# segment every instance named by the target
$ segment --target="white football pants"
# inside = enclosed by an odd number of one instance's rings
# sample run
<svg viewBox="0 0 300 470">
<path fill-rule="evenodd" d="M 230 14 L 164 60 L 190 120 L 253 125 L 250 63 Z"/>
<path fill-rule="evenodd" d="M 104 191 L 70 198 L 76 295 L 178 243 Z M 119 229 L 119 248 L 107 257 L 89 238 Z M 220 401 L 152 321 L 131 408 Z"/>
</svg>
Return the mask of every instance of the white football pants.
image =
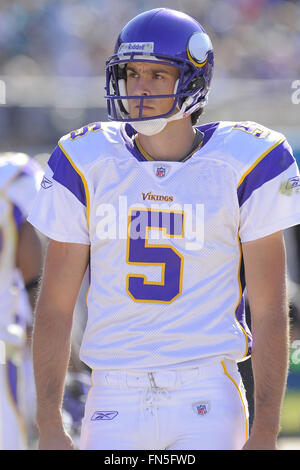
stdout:
<svg viewBox="0 0 300 470">
<path fill-rule="evenodd" d="M 214 364 L 199 368 L 160 371 L 150 374 L 146 372 L 116 371 L 92 371 L 92 386 L 88 395 L 82 427 L 80 445 L 80 450 L 230 450 L 240 450 L 248 438 L 248 407 L 242 382 L 236 363 L 232 361 L 225 360 Z"/>
</svg>

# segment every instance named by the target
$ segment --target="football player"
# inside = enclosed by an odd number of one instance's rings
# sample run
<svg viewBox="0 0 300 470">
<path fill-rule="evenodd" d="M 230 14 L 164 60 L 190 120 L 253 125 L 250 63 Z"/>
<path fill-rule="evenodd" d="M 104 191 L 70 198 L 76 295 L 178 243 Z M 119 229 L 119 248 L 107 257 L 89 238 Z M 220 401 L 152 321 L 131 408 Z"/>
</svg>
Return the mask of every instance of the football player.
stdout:
<svg viewBox="0 0 300 470">
<path fill-rule="evenodd" d="M 17 450 L 26 449 L 28 445 L 24 415 L 24 395 L 27 379 L 23 373 L 23 354 L 27 341 L 27 328 L 32 322 L 32 309 L 34 301 L 34 297 L 41 268 L 41 242 L 33 227 L 26 220 L 33 200 L 38 190 L 42 175 L 42 171 L 38 164 L 26 154 L 20 153 L 2 153 L 0 157 L 0 301 L 0 340 L 2 348 L 2 355 L 0 363 L 0 450 Z"/>
<path fill-rule="evenodd" d="M 85 270 L 89 264 L 90 284 L 87 299 L 88 317 L 80 352 L 81 360 L 92 369 L 92 385 L 87 399 L 81 434 L 81 449 L 275 449 L 287 372 L 288 350 L 288 323 L 285 253 L 282 230 L 300 222 L 299 172 L 290 147 L 283 135 L 254 122 L 218 122 L 196 125 L 206 104 L 213 71 L 213 48 L 210 38 L 199 23 L 184 13 L 159 7 L 138 15 L 123 28 L 106 66 L 106 93 L 109 122 L 90 124 L 61 138 L 49 160 L 45 176 L 47 183 L 41 190 L 28 220 L 50 239 L 42 285 L 36 313 L 33 348 L 38 404 L 37 416 L 41 449 L 73 449 L 72 440 L 63 428 L 61 414 L 64 382 L 69 358 L 73 310 Z M 237 364 L 251 354 L 255 385 L 255 419 L 249 436 L 247 404 Z M 253 339 L 245 321 L 244 292 L 246 284 L 251 311 Z"/>
</svg>

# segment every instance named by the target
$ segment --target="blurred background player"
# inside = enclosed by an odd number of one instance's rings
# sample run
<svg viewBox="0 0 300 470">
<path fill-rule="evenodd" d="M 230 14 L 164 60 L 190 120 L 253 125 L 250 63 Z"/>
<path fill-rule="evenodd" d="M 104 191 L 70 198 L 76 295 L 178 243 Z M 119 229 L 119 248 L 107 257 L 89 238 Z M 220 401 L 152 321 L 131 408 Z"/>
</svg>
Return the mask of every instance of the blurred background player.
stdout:
<svg viewBox="0 0 300 470">
<path fill-rule="evenodd" d="M 32 325 L 32 311 L 34 304 L 38 281 L 41 271 L 42 254 L 40 240 L 32 226 L 27 222 L 26 218 L 41 182 L 42 175 L 41 168 L 28 155 L 20 153 L 1 153 L 0 158 L 0 340 L 4 346 L 5 356 L 0 367 L 0 450 L 17 450 L 29 448 L 27 432 L 29 414 L 35 410 L 34 394 L 32 390 L 33 383 L 31 378 L 30 339 L 29 333 Z M 30 402 L 26 402 L 26 393 L 31 390 Z"/>
</svg>

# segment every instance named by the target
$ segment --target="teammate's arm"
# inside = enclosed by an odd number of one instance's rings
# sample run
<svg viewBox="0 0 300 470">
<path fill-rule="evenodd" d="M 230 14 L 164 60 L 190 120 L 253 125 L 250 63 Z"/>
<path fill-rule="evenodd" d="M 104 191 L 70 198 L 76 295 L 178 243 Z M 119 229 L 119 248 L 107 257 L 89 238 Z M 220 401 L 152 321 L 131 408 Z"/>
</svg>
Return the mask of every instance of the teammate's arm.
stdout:
<svg viewBox="0 0 300 470">
<path fill-rule="evenodd" d="M 278 232 L 269 236 L 243 244 L 243 253 L 245 269 L 246 283 L 251 313 L 251 326 L 253 337 L 252 363 L 254 379 L 254 398 L 255 414 L 250 437 L 244 448 L 249 449 L 276 449 L 276 443 L 280 425 L 280 411 L 285 390 L 288 366 L 289 323 L 288 318 L 288 307 L 286 283 L 286 268 L 285 247 L 282 232 Z"/>
<path fill-rule="evenodd" d="M 36 286 L 38 280 L 41 274 L 42 262 L 42 248 L 40 240 L 33 226 L 28 222 L 24 222 L 20 229 L 16 258 L 16 265 L 21 271 L 25 285 L 29 285 Z M 36 289 L 29 289 L 28 294 L 32 308 L 34 308 L 36 299 Z"/>
<path fill-rule="evenodd" d="M 50 240 L 47 250 L 40 295 L 37 304 L 34 326 L 33 339 L 33 359 L 37 398 L 37 423 L 40 435 L 40 449 L 72 449 L 73 445 L 69 436 L 65 433 L 62 422 L 61 411 L 65 379 L 70 355 L 72 322 L 73 312 L 82 280 L 88 264 L 89 256 L 89 246 L 81 244 L 62 243 Z"/>
</svg>

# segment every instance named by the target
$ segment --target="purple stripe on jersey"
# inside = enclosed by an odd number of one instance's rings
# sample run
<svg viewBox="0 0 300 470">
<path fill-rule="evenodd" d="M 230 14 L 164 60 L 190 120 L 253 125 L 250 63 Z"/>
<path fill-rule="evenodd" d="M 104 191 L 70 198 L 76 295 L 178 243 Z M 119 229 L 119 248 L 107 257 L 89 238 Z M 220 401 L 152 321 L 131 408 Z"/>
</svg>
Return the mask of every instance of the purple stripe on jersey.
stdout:
<svg viewBox="0 0 300 470">
<path fill-rule="evenodd" d="M 202 148 L 203 148 L 211 138 L 214 133 L 217 129 L 220 123 L 218 122 L 212 122 L 214 123 L 209 123 L 204 125 L 198 126 L 197 127 L 198 130 L 204 133 L 204 137 L 203 141 L 201 149 Z"/>
<path fill-rule="evenodd" d="M 18 206 L 14 204 L 13 207 L 13 216 L 17 229 L 18 233 L 19 232 L 22 225 L 25 220 L 25 216 L 21 210 Z"/>
<path fill-rule="evenodd" d="M 14 363 L 9 360 L 7 362 L 7 377 L 9 389 L 11 396 L 12 397 L 15 404 L 16 405 L 18 405 L 17 392 L 17 369 Z"/>
<path fill-rule="evenodd" d="M 48 162 L 49 166 L 53 172 L 53 179 L 65 187 L 86 207 L 86 197 L 84 185 L 80 176 L 76 171 L 72 165 L 58 145 L 54 150 Z"/>
<path fill-rule="evenodd" d="M 284 140 L 281 144 L 276 147 L 261 160 L 245 178 L 238 188 L 237 193 L 240 207 L 247 201 L 254 191 L 267 182 L 278 176 L 290 167 L 295 161 L 289 144 Z"/>
<path fill-rule="evenodd" d="M 134 140 L 133 141 L 133 137 L 136 133 L 136 132 L 132 127 L 130 124 L 126 123 L 124 127 L 121 127 L 121 137 L 122 137 L 126 147 L 129 152 L 139 161 L 147 161 L 146 159 L 141 153 L 137 147 Z"/>
</svg>

